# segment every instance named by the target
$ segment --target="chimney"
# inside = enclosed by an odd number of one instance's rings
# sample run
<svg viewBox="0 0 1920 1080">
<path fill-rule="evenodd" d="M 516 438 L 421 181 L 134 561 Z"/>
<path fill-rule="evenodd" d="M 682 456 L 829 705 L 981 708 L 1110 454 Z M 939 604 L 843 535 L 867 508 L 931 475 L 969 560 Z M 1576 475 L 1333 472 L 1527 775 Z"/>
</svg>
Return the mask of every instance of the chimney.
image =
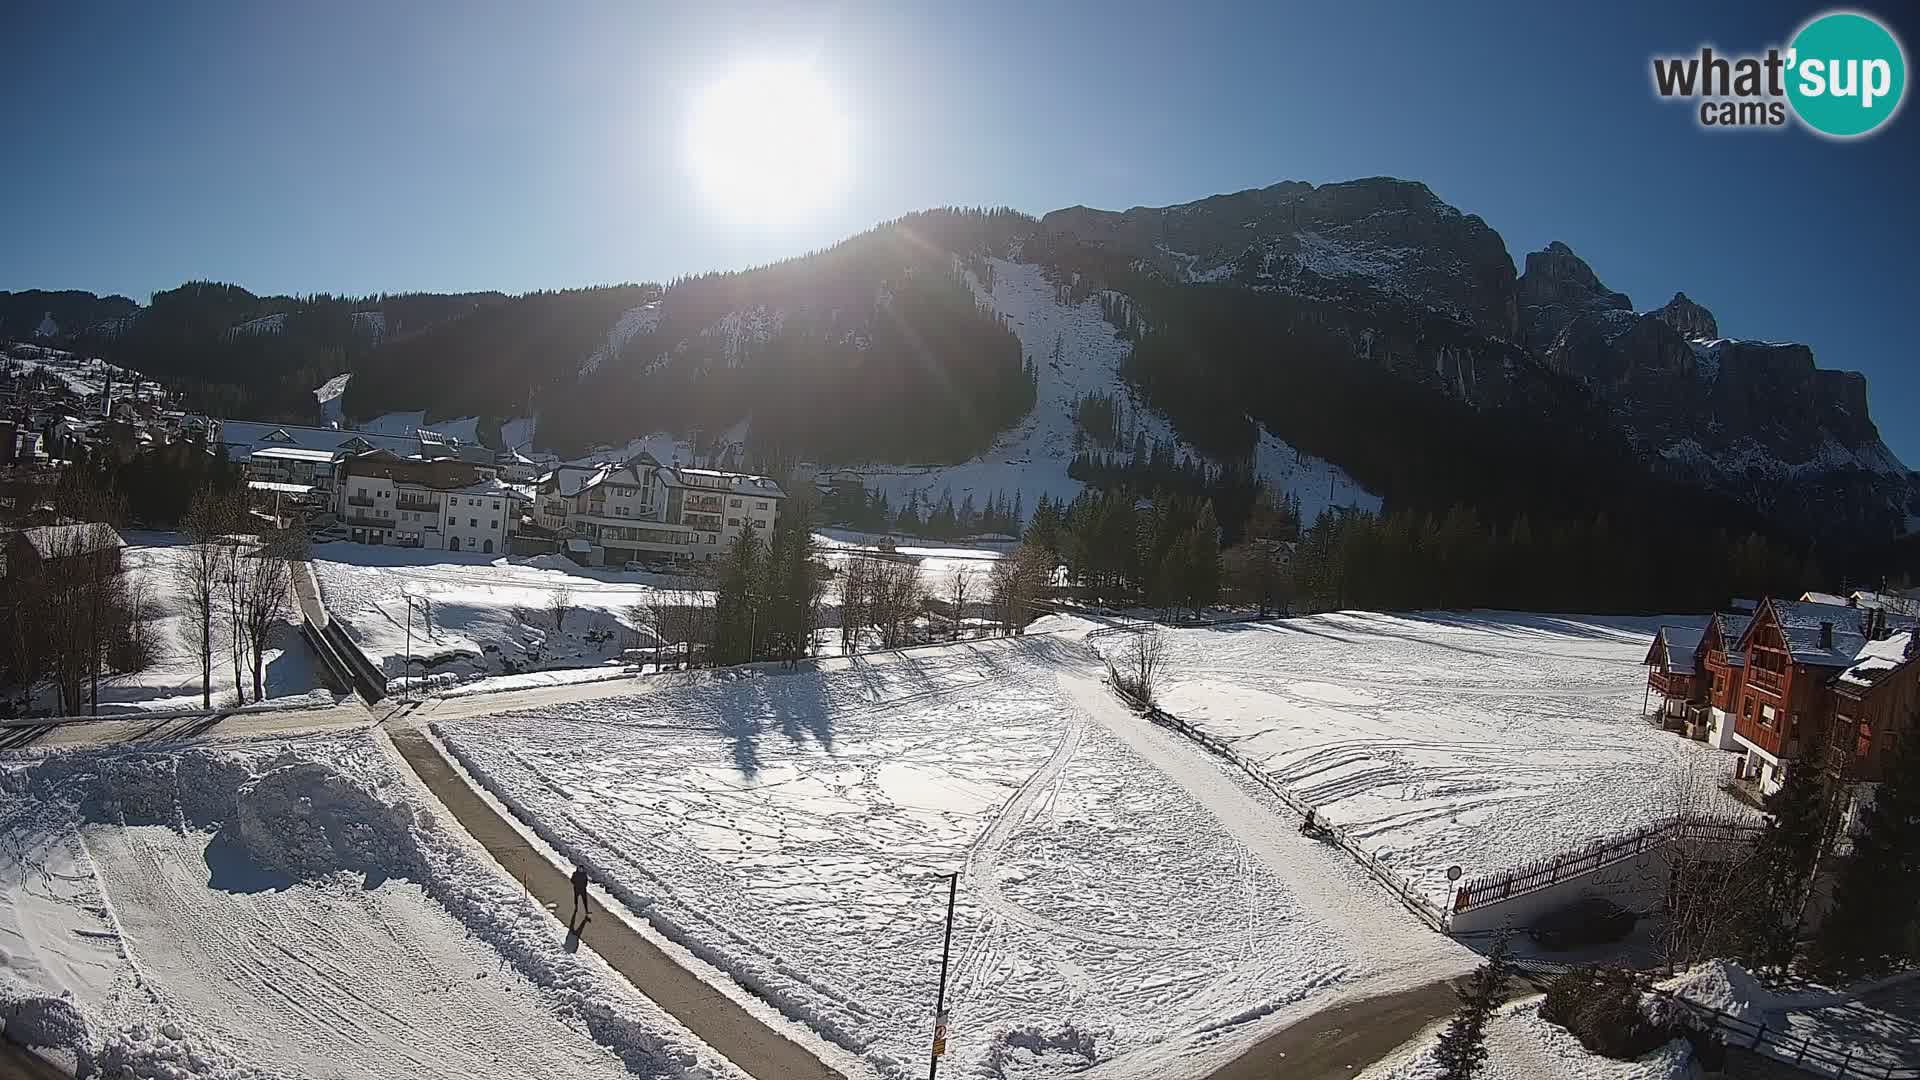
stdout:
<svg viewBox="0 0 1920 1080">
<path fill-rule="evenodd" d="M 1829 650 L 1833 648 L 1834 642 L 1834 623 L 1824 620 L 1820 625 L 1820 648 Z"/>
</svg>

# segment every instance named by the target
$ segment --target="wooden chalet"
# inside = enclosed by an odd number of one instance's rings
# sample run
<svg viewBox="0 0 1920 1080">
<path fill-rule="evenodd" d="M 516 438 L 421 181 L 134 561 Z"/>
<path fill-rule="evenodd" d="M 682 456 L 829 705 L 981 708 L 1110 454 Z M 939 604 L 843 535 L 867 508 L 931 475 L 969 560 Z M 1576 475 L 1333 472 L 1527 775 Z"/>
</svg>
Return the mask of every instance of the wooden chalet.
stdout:
<svg viewBox="0 0 1920 1080">
<path fill-rule="evenodd" d="M 1655 636 L 1644 663 L 1649 668 L 1647 696 L 1659 701 L 1658 713 L 1663 727 L 1669 730 L 1683 731 L 1691 738 L 1704 739 L 1708 724 L 1708 680 L 1699 656 L 1704 634 L 1700 629 L 1662 625 Z"/>
<path fill-rule="evenodd" d="M 1909 628 L 1869 642 L 1834 682 L 1835 713 L 1826 765 L 1831 773 L 1847 781 L 1877 783 L 1884 779 L 1888 763 L 1904 741 L 1920 738 L 1920 629 Z"/>
<path fill-rule="evenodd" d="M 1745 653 L 1744 676 L 1734 728 L 1735 748 L 1744 752 L 1735 777 L 1757 783 L 1762 794 L 1778 791 L 1790 767 L 1816 745 L 1828 742 L 1835 713 L 1837 678 L 1852 666 L 1867 644 L 1890 633 L 1889 618 L 1908 625 L 1912 620 L 1889 616 L 1882 610 L 1853 606 L 1769 599 L 1762 602 L 1737 646 Z"/>
</svg>

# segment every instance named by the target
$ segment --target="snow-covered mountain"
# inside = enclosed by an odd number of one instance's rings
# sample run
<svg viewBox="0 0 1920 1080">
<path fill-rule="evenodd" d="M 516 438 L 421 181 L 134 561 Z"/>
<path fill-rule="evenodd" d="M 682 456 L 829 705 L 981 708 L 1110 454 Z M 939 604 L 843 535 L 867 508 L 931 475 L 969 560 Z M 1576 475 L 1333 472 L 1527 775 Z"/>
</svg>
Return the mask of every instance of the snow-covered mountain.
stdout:
<svg viewBox="0 0 1920 1080">
<path fill-rule="evenodd" d="M 1817 368 L 1811 347 L 1800 343 L 1747 340 L 1726 336 L 1710 311 L 1681 293 L 1658 309 L 1636 313 L 1626 295 L 1606 290 L 1592 270 L 1563 243 L 1530 255 L 1520 285 L 1524 337 L 1541 345 L 1538 356 L 1546 368 L 1577 380 L 1618 411 L 1622 428 L 1638 449 L 1670 474 L 1731 495 L 1777 518 L 1839 521 L 1864 534 L 1897 533 L 1920 508 L 1914 475 L 1884 443 L 1869 413 L 1866 380 L 1860 373 Z"/>
<path fill-rule="evenodd" d="M 928 506 L 947 493 L 957 504 L 970 494 L 982 505 L 994 494 L 1022 494 L 1028 507 L 1041 495 L 1070 501 L 1084 486 L 1067 474 L 1069 461 L 1082 448 L 1075 440 L 1074 404 L 1085 396 L 1110 394 L 1127 403 L 1128 423 L 1149 440 L 1172 445 L 1199 461 L 1208 458 L 1176 433 L 1171 423 L 1127 385 L 1119 372 L 1131 346 L 1103 316 L 1098 298 L 1066 301 L 1042 265 L 989 257 L 990 283 L 971 270 L 964 271 L 979 300 L 1004 318 L 1027 354 L 1039 361 L 1035 408 L 984 453 L 957 465 L 860 466 L 846 471 L 860 476 L 870 489 L 886 492 L 891 506 L 902 506 L 915 491 Z M 1381 501 L 1336 466 L 1302 453 L 1263 429 L 1254 466 L 1275 493 L 1295 495 L 1308 522 L 1333 505 L 1378 510 Z"/>
</svg>

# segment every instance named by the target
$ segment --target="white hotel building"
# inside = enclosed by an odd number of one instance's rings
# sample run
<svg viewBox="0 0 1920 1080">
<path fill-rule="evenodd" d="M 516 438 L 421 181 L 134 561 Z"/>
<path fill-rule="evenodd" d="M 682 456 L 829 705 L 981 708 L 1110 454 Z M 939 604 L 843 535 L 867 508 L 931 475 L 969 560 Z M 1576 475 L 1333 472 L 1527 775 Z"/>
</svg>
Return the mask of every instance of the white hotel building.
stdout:
<svg viewBox="0 0 1920 1080">
<path fill-rule="evenodd" d="M 580 549 L 595 563 L 617 566 L 629 561 L 713 561 L 749 528 L 764 537 L 778 519 L 785 493 L 775 481 L 761 476 L 663 464 L 644 454 L 625 463 L 559 467 L 539 479 L 533 519 L 542 529 Z"/>
</svg>

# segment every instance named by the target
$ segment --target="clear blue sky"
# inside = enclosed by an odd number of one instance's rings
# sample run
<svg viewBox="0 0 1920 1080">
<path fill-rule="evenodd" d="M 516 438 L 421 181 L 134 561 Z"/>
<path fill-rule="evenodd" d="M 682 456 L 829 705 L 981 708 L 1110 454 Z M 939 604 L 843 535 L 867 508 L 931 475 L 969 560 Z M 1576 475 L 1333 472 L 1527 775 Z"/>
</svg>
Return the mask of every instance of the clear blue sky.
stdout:
<svg viewBox="0 0 1920 1080">
<path fill-rule="evenodd" d="M 1320 182 L 1381 174 L 1416 178 L 1501 231 L 1514 258 L 1561 238 L 1644 309 L 1682 289 L 1715 312 L 1726 334 L 1809 342 L 1822 365 L 1866 371 L 1876 422 L 1906 462 L 1920 464 L 1920 365 L 1914 364 L 1920 115 L 1911 103 L 1879 136 L 1845 145 L 1798 133 L 1711 134 L 1650 92 L 1649 55 L 1782 44 L 1818 6 L 1753 4 L 1267 4 L 872 3 L 819 5 L 565 4 L 13 3 L 1 8 L 0 288 L 79 288 L 144 297 L 191 277 L 232 281 L 259 292 L 529 289 L 632 280 L 759 263 L 822 246 L 901 212 L 943 204 L 1006 204 L 1037 213 L 1067 205 L 1157 205 L 1294 178 Z M 849 182 L 818 214 L 776 228 L 720 219 L 690 182 L 683 134 L 694 93 L 742 57 L 808 58 L 834 85 L 850 121 Z M 1863 8 L 1891 21 L 1913 55 L 1920 41 L 1920 11 L 1877 2 Z"/>
</svg>

